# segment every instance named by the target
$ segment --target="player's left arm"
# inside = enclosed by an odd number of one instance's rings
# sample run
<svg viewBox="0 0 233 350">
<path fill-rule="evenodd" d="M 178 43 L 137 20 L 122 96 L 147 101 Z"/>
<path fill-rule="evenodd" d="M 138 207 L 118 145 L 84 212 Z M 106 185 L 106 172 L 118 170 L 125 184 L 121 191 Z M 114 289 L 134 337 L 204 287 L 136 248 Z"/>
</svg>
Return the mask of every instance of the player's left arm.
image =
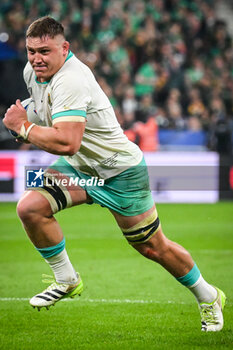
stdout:
<svg viewBox="0 0 233 350">
<path fill-rule="evenodd" d="M 79 119 L 79 121 L 65 121 L 58 122 L 51 127 L 47 127 L 34 125 L 31 129 L 28 135 L 27 140 L 39 148 L 44 150 L 50 153 L 61 155 L 72 155 L 76 153 L 80 148 L 83 135 L 85 128 L 85 117 Z M 21 128 L 24 123 L 27 122 L 27 115 L 25 110 L 23 106 L 21 105 L 20 100 L 17 100 L 15 105 L 12 105 L 7 111 L 3 120 L 4 123 L 7 128 L 13 130 L 20 135 Z"/>
</svg>

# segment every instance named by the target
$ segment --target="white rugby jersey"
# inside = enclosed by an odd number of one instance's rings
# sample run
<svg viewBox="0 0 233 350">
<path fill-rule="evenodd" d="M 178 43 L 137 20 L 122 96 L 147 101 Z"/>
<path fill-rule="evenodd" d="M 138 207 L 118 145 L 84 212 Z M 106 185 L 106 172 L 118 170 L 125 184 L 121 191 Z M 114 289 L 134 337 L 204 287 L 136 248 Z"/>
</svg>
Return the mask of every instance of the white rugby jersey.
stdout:
<svg viewBox="0 0 233 350">
<path fill-rule="evenodd" d="M 139 164 L 142 159 L 142 153 L 138 146 L 128 140 L 118 122 L 109 100 L 97 82 L 91 70 L 70 52 L 64 64 L 58 72 L 47 82 L 41 83 L 36 80 L 36 76 L 29 62 L 27 64 L 24 70 L 24 77 L 29 93 L 35 102 L 35 107 L 40 118 L 45 126 L 51 126 L 58 122 L 68 121 L 82 121 L 86 118 L 86 125 L 80 149 L 74 156 L 64 156 L 68 163 L 85 173 L 105 179 L 116 175 L 132 166 Z"/>
</svg>

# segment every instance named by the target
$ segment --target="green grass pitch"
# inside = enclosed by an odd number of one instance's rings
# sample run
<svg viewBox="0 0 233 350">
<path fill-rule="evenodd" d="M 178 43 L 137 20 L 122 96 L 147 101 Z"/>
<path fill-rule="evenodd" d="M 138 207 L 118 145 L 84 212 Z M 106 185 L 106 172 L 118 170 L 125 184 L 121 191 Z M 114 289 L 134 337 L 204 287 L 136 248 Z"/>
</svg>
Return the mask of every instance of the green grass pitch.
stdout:
<svg viewBox="0 0 233 350">
<path fill-rule="evenodd" d="M 51 274 L 49 267 L 43 260 L 27 238 L 15 213 L 16 204 L 0 204 L 0 349 L 5 350 L 26 350 L 91 349 L 95 350 L 154 349 L 233 349 L 233 209 L 233 203 L 221 203 L 215 204 L 177 204 L 161 204 L 157 206 L 164 231 L 169 238 L 176 241 L 189 250 L 206 280 L 222 289 L 227 295 L 227 303 L 224 311 L 225 327 L 220 333 L 201 333 L 200 328 L 200 319 L 197 305 L 191 293 L 158 265 L 144 258 L 131 248 L 124 239 L 111 214 L 107 210 L 94 205 L 90 206 L 85 205 L 67 210 L 56 215 L 63 229 L 66 239 L 66 246 L 73 264 L 81 274 L 84 282 L 84 291 L 81 297 L 58 303 L 48 311 L 43 309 L 39 312 L 30 307 L 28 299 L 46 286 L 41 281 L 41 273 Z"/>
</svg>

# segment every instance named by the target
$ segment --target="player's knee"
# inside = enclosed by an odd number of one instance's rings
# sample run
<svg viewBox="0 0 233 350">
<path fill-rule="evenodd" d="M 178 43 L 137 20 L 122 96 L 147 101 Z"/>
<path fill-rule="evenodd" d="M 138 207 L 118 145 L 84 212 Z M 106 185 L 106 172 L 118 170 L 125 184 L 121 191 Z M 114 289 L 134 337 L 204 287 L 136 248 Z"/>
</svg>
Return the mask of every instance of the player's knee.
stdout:
<svg viewBox="0 0 233 350">
<path fill-rule="evenodd" d="M 162 263 L 160 262 L 163 261 L 164 257 L 167 253 L 169 249 L 169 245 L 167 244 L 162 245 L 164 246 L 159 246 L 157 247 L 153 245 L 150 245 L 149 241 L 148 244 L 146 243 L 142 246 L 144 247 L 138 247 L 138 249 L 137 250 L 144 256 L 149 259 L 154 261 L 158 263 Z"/>
<path fill-rule="evenodd" d="M 145 257 L 149 259 L 154 261 L 158 261 L 158 254 L 156 250 L 152 247 L 150 247 L 146 245 L 146 246 L 141 249 L 140 248 L 138 249 L 141 254 Z"/>
<path fill-rule="evenodd" d="M 171 247 L 170 244 L 170 240 L 167 239 L 164 235 L 161 229 L 159 229 L 156 235 L 146 242 L 142 244 L 136 245 L 133 247 L 145 257 L 158 263 L 161 263 L 166 257 L 169 252 Z"/>
<path fill-rule="evenodd" d="M 33 201 L 26 197 L 24 197 L 20 199 L 17 205 L 17 213 L 19 217 L 23 223 L 31 222 L 35 222 L 39 221 L 42 215 L 41 211 L 35 201 Z"/>
<path fill-rule="evenodd" d="M 20 199 L 17 205 L 17 208 L 16 208 L 18 216 L 23 222 L 30 220 L 30 218 L 32 215 L 33 208 L 32 203 L 23 198 L 21 199 Z"/>
</svg>

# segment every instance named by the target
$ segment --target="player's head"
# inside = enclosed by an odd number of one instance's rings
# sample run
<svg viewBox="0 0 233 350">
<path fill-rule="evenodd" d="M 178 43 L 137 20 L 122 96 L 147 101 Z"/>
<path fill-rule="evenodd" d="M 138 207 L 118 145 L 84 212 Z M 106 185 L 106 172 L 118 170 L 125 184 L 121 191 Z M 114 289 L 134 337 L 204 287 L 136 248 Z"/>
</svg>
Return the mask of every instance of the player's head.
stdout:
<svg viewBox="0 0 233 350">
<path fill-rule="evenodd" d="M 26 32 L 26 38 L 30 37 L 31 38 L 35 38 L 37 37 L 42 38 L 47 36 L 51 38 L 53 38 L 58 35 L 60 35 L 64 38 L 64 29 L 61 23 L 60 23 L 53 18 L 49 16 L 45 16 L 38 19 L 33 22 L 28 28 Z"/>
<path fill-rule="evenodd" d="M 36 74 L 38 80 L 42 82 L 48 80 L 61 68 L 64 63 L 68 53 L 69 47 L 69 43 L 65 39 L 63 26 L 53 18 L 48 16 L 45 16 L 34 21 L 29 27 L 26 33 L 26 44 L 28 56 L 28 59 L 32 66 Z"/>
</svg>

